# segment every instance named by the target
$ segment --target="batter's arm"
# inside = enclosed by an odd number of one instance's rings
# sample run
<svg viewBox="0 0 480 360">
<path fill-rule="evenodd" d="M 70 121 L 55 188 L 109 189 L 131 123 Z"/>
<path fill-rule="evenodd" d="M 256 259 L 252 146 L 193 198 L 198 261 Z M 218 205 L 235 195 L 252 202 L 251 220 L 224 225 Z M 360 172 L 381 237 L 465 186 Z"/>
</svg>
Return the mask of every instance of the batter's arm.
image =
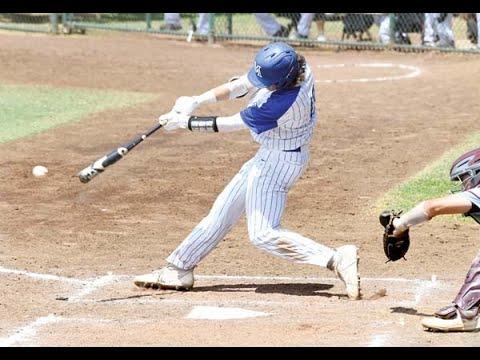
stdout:
<svg viewBox="0 0 480 360">
<path fill-rule="evenodd" d="M 186 115 L 191 115 L 199 106 L 207 104 L 213 104 L 220 101 L 236 99 L 244 96 L 254 87 L 248 80 L 247 76 L 244 75 L 237 78 L 232 78 L 232 80 L 228 82 L 207 91 L 197 96 L 183 96 L 177 99 L 173 108 L 172 111 Z"/>
<path fill-rule="evenodd" d="M 245 129 L 247 128 L 239 113 L 234 115 L 225 117 L 213 116 L 190 116 L 177 113 L 172 111 L 172 112 L 160 116 L 159 121 L 160 125 L 167 131 L 172 131 L 178 129 L 187 129 L 193 132 L 230 132 Z"/>
<path fill-rule="evenodd" d="M 225 117 L 218 117 L 216 121 L 218 130 L 220 132 L 230 132 L 247 129 L 248 128 L 245 123 L 242 119 L 240 115 L 240 113 L 236 113 L 236 114 L 231 116 Z"/>
<path fill-rule="evenodd" d="M 198 96 L 194 97 L 199 105 L 206 103 L 212 103 L 220 101 L 236 99 L 237 98 L 242 97 L 255 87 L 251 84 L 246 75 L 242 76 L 233 78 L 228 82 L 218 86 Z"/>
</svg>

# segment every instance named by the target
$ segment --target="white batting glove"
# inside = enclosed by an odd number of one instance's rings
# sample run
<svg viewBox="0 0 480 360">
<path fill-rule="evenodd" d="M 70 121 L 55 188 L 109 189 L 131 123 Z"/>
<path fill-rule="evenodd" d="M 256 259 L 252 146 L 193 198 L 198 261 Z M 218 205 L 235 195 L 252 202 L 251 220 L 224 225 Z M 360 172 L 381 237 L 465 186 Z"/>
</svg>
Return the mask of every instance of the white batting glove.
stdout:
<svg viewBox="0 0 480 360">
<path fill-rule="evenodd" d="M 197 102 L 196 97 L 182 96 L 176 100 L 175 104 L 172 109 L 173 112 L 176 112 L 181 114 L 190 116 L 196 109 L 199 105 L 198 100 Z"/>
<path fill-rule="evenodd" d="M 190 117 L 190 116 L 171 111 L 170 113 L 164 114 L 159 117 L 159 122 L 163 127 L 166 131 L 172 131 L 180 128 L 185 129 L 188 127 L 188 121 Z"/>
</svg>

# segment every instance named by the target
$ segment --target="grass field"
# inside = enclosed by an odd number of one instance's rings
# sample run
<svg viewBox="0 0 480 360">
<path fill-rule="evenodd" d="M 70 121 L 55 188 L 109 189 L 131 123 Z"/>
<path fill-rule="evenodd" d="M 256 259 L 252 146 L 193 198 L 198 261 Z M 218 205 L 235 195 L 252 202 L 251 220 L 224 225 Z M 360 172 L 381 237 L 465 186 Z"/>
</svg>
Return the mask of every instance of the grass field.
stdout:
<svg viewBox="0 0 480 360">
<path fill-rule="evenodd" d="M 475 133 L 462 143 L 446 152 L 441 157 L 434 161 L 418 173 L 392 189 L 379 199 L 376 205 L 378 211 L 386 209 L 408 210 L 419 202 L 423 200 L 445 196 L 451 193 L 452 190 L 460 190 L 459 183 L 454 183 L 449 180 L 449 173 L 452 162 L 463 153 L 477 147 L 480 141 L 480 133 Z M 461 219 L 461 216 L 456 216 L 455 220 Z"/>
<path fill-rule="evenodd" d="M 91 113 L 131 105 L 136 103 L 153 99 L 155 95 L 142 93 L 106 90 L 99 90 L 72 88 L 56 88 L 45 86 L 7 85 L 0 85 L 0 129 L 0 142 L 10 141 L 40 132 L 56 126 L 78 120 Z"/>
</svg>

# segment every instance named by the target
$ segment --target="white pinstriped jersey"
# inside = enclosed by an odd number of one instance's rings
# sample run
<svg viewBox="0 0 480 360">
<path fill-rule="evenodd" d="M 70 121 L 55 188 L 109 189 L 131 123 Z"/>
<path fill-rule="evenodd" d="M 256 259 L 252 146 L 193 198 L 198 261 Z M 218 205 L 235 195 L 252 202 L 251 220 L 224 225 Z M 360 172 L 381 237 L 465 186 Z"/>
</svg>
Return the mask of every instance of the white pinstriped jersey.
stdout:
<svg viewBox="0 0 480 360">
<path fill-rule="evenodd" d="M 250 130 L 254 138 L 261 146 L 256 155 L 244 165 L 216 199 L 209 213 L 168 257 L 167 262 L 182 269 L 194 269 L 219 243 L 246 212 L 249 238 L 257 247 L 274 255 L 288 260 L 326 267 L 332 261 L 335 251 L 328 247 L 280 226 L 286 204 L 287 194 L 308 166 L 309 150 L 302 148 L 298 151 L 281 151 L 285 150 L 295 150 L 309 143 L 316 123 L 314 85 L 314 80 L 310 68 L 306 67 L 306 80 L 301 85 L 291 89 L 272 91 L 261 89 L 254 93 L 247 108 L 240 112 L 240 117 Z M 245 75 L 234 87 L 245 85 L 245 89 L 253 90 Z M 236 113 L 235 120 L 240 120 Z"/>
<path fill-rule="evenodd" d="M 249 128 L 255 141 L 259 143 L 266 148 L 278 150 L 294 150 L 309 143 L 312 137 L 317 118 L 315 108 L 315 97 L 314 80 L 313 73 L 307 64 L 305 72 L 305 80 L 300 86 L 290 89 L 271 91 L 265 88 L 260 89 L 253 94 L 250 100 L 247 108 L 240 112 L 242 119 Z"/>
</svg>

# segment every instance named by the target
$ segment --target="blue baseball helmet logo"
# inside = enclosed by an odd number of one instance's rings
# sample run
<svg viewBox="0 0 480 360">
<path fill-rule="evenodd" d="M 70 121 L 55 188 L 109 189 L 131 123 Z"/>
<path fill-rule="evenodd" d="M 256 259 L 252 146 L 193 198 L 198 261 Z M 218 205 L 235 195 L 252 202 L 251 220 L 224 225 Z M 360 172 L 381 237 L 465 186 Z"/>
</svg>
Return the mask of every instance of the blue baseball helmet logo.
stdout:
<svg viewBox="0 0 480 360">
<path fill-rule="evenodd" d="M 258 77 L 262 78 L 261 69 L 260 65 L 258 65 L 255 61 L 255 72 Z"/>
</svg>

